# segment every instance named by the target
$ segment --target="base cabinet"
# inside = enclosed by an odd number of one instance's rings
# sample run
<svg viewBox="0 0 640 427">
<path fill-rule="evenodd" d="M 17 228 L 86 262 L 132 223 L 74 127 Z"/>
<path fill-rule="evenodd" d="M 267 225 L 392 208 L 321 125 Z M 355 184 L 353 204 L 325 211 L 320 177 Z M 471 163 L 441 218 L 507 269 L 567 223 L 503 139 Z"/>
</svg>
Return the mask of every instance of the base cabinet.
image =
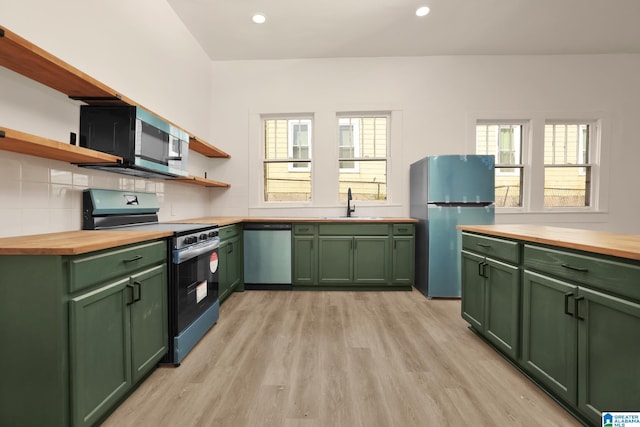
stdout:
<svg viewBox="0 0 640 427">
<path fill-rule="evenodd" d="M 306 286 L 319 287 L 330 289 L 410 289 L 414 280 L 414 224 L 369 223 L 359 224 L 343 224 L 329 223 L 311 224 L 293 224 L 293 285 L 302 288 Z"/>
<path fill-rule="evenodd" d="M 243 248 L 242 229 L 240 225 L 231 225 L 220 228 L 219 233 L 221 241 L 218 252 L 219 256 L 219 299 L 221 303 L 233 292 L 243 290 Z"/>
<path fill-rule="evenodd" d="M 499 350 L 507 355 L 541 387 L 546 390 L 588 425 L 600 427 L 602 412 L 638 412 L 640 399 L 640 296 L 640 262 L 572 250 L 515 241 L 511 243 L 522 244 L 522 260 L 516 264 L 522 269 L 522 294 L 519 298 L 514 342 L 521 342 L 521 354 L 515 360 L 511 351 L 494 339 L 505 334 L 493 332 L 510 330 L 508 318 L 500 321 L 501 314 L 491 320 L 490 306 L 503 307 L 506 313 L 511 310 L 513 299 L 506 297 L 507 269 L 498 274 L 499 269 L 486 254 L 479 254 L 492 237 L 470 233 L 465 250 L 461 252 L 463 285 L 462 304 L 462 317 Z M 489 278 L 502 277 L 497 286 Z M 492 292 L 502 295 L 489 302 Z"/>
<path fill-rule="evenodd" d="M 476 236 L 469 236 L 463 235 L 463 250 L 461 254 L 461 265 L 462 317 L 466 320 L 480 333 L 502 351 L 513 359 L 517 358 L 519 354 L 520 296 L 520 269 L 517 265 L 497 259 L 503 247 L 509 248 L 507 261 L 519 260 L 520 247 L 504 240 L 484 238 L 480 242 Z M 485 255 L 490 252 L 495 258 Z"/>
<path fill-rule="evenodd" d="M 96 425 L 156 366 L 168 349 L 166 241 L 157 241 L 77 256 L 1 256 L 0 264 L 3 273 L 0 283 L 0 321 L 13 327 L 0 329 L 0 338 L 3 342 L 20 343 L 4 356 L 9 368 L 0 382 L 0 425 L 43 425 L 57 427 Z M 110 267 L 106 276 L 88 274 L 92 270 L 99 271 L 106 265 Z"/>
</svg>

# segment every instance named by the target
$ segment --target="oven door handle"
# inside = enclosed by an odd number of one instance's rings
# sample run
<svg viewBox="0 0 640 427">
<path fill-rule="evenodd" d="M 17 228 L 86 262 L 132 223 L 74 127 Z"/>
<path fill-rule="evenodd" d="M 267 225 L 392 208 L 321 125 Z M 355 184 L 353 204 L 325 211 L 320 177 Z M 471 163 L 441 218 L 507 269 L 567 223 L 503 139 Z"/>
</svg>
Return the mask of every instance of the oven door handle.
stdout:
<svg viewBox="0 0 640 427">
<path fill-rule="evenodd" d="M 173 256 L 172 256 L 174 264 L 180 264 L 195 257 L 199 256 L 205 253 L 213 251 L 219 247 L 219 239 L 216 239 L 211 242 L 200 245 L 192 246 L 185 248 L 173 251 Z"/>
</svg>

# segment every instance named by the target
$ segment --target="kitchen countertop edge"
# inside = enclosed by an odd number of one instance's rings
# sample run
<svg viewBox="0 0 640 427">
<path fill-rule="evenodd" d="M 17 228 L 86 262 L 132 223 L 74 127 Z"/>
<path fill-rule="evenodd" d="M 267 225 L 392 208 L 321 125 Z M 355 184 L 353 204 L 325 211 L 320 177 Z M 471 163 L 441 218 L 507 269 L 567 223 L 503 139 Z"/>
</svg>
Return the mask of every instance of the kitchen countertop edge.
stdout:
<svg viewBox="0 0 640 427">
<path fill-rule="evenodd" d="M 78 230 L 72 231 L 0 238 L 0 255 L 78 255 L 105 249 L 164 238 L 173 235 L 171 231 L 145 231 L 113 230 L 106 231 L 94 230 Z M 302 223 L 306 222 L 327 223 L 413 223 L 418 221 L 411 218 L 365 218 L 345 219 L 305 218 L 237 217 L 202 217 L 191 219 L 168 221 L 174 223 L 215 224 L 223 226 L 248 222 L 279 222 Z"/>
<path fill-rule="evenodd" d="M 502 225 L 460 225 L 456 227 L 460 230 L 498 237 L 504 237 L 524 241 L 584 251 L 599 254 L 634 260 L 640 260 L 640 235 L 636 235 L 579 229 L 547 226 L 530 224 L 506 224 Z"/>
</svg>

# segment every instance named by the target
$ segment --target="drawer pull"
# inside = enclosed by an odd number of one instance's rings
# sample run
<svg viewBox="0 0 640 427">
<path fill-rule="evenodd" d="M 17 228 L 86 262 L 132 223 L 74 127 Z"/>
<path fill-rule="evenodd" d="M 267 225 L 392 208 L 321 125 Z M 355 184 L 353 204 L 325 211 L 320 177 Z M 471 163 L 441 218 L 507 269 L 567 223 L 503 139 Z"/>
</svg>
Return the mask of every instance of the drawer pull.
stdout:
<svg viewBox="0 0 640 427">
<path fill-rule="evenodd" d="M 570 270 L 581 272 L 588 272 L 588 269 L 586 268 L 573 266 L 569 264 L 564 264 L 564 262 L 561 266 Z"/>
<path fill-rule="evenodd" d="M 128 263 L 133 262 L 139 260 L 143 258 L 143 256 L 139 255 L 137 255 L 132 258 L 123 260 L 124 263 Z"/>
<path fill-rule="evenodd" d="M 136 300 L 135 299 L 135 288 L 134 284 L 130 283 L 129 283 L 126 285 L 130 292 L 129 295 L 129 301 L 127 301 L 127 305 L 129 305 L 133 304 Z"/>
<path fill-rule="evenodd" d="M 568 315 L 573 316 L 573 313 L 569 312 L 569 298 L 573 296 L 574 294 L 571 292 L 564 294 L 564 313 Z"/>
<path fill-rule="evenodd" d="M 302 227 L 298 228 L 298 231 L 309 231 L 309 228 L 307 227 Z"/>
<path fill-rule="evenodd" d="M 142 283 L 137 281 L 134 281 L 133 284 L 137 287 L 138 291 L 138 295 L 137 298 L 134 298 L 133 301 L 134 302 L 140 301 L 141 299 L 141 291 Z"/>
<path fill-rule="evenodd" d="M 478 246 L 485 248 L 490 248 L 491 246 L 492 245 L 481 243 L 477 243 L 477 247 Z"/>
</svg>

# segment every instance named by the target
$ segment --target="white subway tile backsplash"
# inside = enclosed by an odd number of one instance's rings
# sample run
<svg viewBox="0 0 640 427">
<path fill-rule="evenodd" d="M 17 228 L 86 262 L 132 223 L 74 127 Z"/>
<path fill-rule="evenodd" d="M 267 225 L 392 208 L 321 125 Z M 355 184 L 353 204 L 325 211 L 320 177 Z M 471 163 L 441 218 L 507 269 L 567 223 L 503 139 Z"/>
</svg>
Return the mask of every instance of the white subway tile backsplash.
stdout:
<svg viewBox="0 0 640 427">
<path fill-rule="evenodd" d="M 21 192 L 21 207 L 28 209 L 48 209 L 49 205 L 49 184 L 46 182 L 42 182 L 22 181 Z"/>
<path fill-rule="evenodd" d="M 27 235 L 49 233 L 59 231 L 56 226 L 52 227 L 50 223 L 49 209 L 47 208 L 41 209 L 31 208 L 22 209 L 21 216 L 21 230 L 23 235 Z"/>
<path fill-rule="evenodd" d="M 71 185 L 73 182 L 73 175 L 72 171 L 55 169 L 50 169 L 49 171 L 50 177 L 49 182 L 53 184 L 64 184 Z"/>
<path fill-rule="evenodd" d="M 18 236 L 24 234 L 21 229 L 22 221 L 22 209 L 6 208 L 4 209 L 0 208 L 0 236 Z M 0 206 L 8 206 L 4 204 L 0 204 Z"/>
<path fill-rule="evenodd" d="M 49 189 L 49 208 L 54 209 L 71 209 L 73 205 L 73 200 L 72 195 L 74 191 L 72 185 L 66 185 L 50 184 Z"/>
<path fill-rule="evenodd" d="M 8 180 L 17 181 L 21 179 L 22 169 L 22 165 L 19 159 L 14 158 L 14 154 L 4 151 L 0 153 L 0 181 L 6 181 Z"/>
</svg>

